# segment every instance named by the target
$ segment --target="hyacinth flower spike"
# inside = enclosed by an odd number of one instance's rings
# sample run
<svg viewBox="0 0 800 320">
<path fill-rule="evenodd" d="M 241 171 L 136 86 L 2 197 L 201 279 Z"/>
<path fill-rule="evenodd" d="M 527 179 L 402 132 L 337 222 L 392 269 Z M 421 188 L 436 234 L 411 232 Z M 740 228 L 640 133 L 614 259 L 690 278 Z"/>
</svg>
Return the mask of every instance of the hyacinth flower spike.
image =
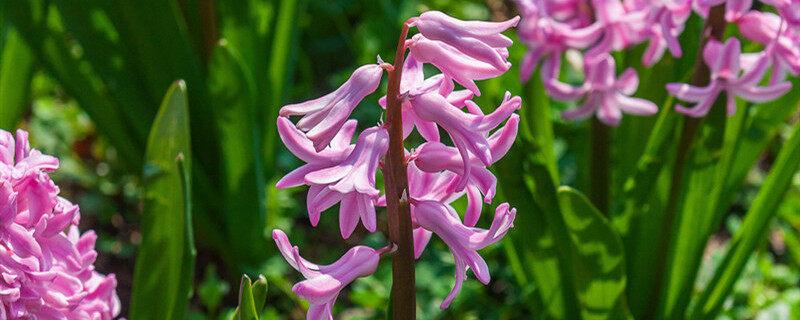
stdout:
<svg viewBox="0 0 800 320">
<path fill-rule="evenodd" d="M 688 108 L 681 105 L 676 105 L 677 111 L 692 117 L 702 117 L 708 113 L 720 93 L 725 92 L 727 97 L 726 108 L 726 113 L 730 116 L 736 112 L 736 105 L 735 98 L 740 97 L 749 102 L 764 102 L 773 100 L 785 94 L 792 87 L 790 82 L 782 82 L 766 86 L 758 86 L 769 65 L 769 60 L 767 54 L 762 54 L 752 67 L 740 76 L 742 69 L 740 65 L 741 53 L 740 42 L 735 38 L 730 38 L 723 44 L 714 40 L 709 41 L 704 49 L 703 56 L 705 62 L 711 70 L 711 80 L 707 87 L 696 87 L 688 84 L 678 83 L 671 83 L 667 85 L 668 91 L 681 100 L 698 103 L 692 108 Z"/>
<path fill-rule="evenodd" d="M 314 148 L 318 151 L 325 149 L 344 124 L 352 112 L 365 97 L 375 91 L 380 84 L 385 65 L 379 64 L 369 64 L 356 69 L 351 76 L 343 85 L 333 92 L 320 98 L 296 104 L 286 105 L 279 110 L 279 116 L 290 116 L 301 115 L 302 117 L 296 126 L 305 132 L 309 139 L 313 141 Z"/>
<path fill-rule="evenodd" d="M 399 298 L 393 300 L 395 318 L 413 318 L 414 282 L 400 280 L 413 272 L 413 259 L 419 258 L 434 232 L 446 239 L 458 257 L 457 287 L 461 286 L 468 266 L 484 282 L 488 282 L 488 272 L 482 259 L 473 252 L 499 240 L 509 228 L 515 212 L 504 205 L 490 231 L 473 228 L 480 218 L 483 201 L 491 201 L 495 191 L 496 180 L 487 167 L 505 154 L 513 143 L 520 119 L 512 113 L 521 106 L 521 98 L 508 95 L 494 112 L 485 115 L 471 99 L 480 93 L 475 81 L 497 77 L 510 69 L 508 48 L 513 42 L 501 33 L 517 24 L 519 17 L 497 23 L 458 20 L 439 12 L 427 12 L 404 22 L 393 65 L 384 62 L 359 68 L 344 85 L 332 93 L 312 101 L 286 106 L 281 109 L 278 127 L 281 138 L 287 148 L 307 164 L 285 176 L 277 185 L 282 188 L 308 184 L 307 205 L 312 226 L 318 224 L 321 212 L 339 203 L 339 228 L 344 239 L 350 237 L 360 221 L 369 232 L 377 231 L 375 205 L 387 206 L 389 238 L 398 249 L 393 256 L 393 293 Z M 275 231 L 274 237 L 284 257 L 308 279 L 295 285 L 295 292 L 311 303 L 308 319 L 332 319 L 331 310 L 340 290 L 356 278 L 369 275 L 377 268 L 380 255 L 389 249 L 376 250 L 361 246 L 353 248 L 334 264 L 322 267 L 303 260 L 281 232 Z M 383 70 L 389 74 L 387 94 L 377 102 L 386 109 L 386 123 L 363 130 L 353 146 L 349 142 L 354 133 L 355 123 L 346 120 L 359 102 L 377 89 Z M 437 204 L 450 211 L 448 204 L 467 195 L 467 207 L 464 224 L 453 210 L 452 230 L 445 230 L 447 223 L 439 223 L 435 217 L 422 217 L 429 203 Z M 415 128 L 430 146 L 410 151 L 404 148 L 404 141 Z M 376 185 L 376 176 L 379 166 L 384 176 L 386 196 L 382 197 Z M 425 78 L 423 64 L 431 64 L 442 73 Z M 446 146 L 440 141 L 439 128 L 447 132 L 455 147 Z M 409 39 L 408 30 L 415 27 L 420 32 Z M 288 118 L 292 116 L 301 116 L 295 125 Z M 445 306 L 452 300 L 458 290 L 454 290 Z M 456 91 L 456 83 L 466 89 Z"/>
<path fill-rule="evenodd" d="M 379 197 L 379 191 L 375 186 L 375 176 L 380 160 L 387 151 L 389 136 L 385 128 L 379 126 L 366 129 L 360 135 L 354 149 L 347 158 L 340 163 L 308 173 L 305 177 L 305 181 L 311 188 L 308 195 L 309 213 L 312 221 L 318 221 L 322 211 L 341 201 L 339 218 L 340 224 L 340 230 L 343 238 L 349 238 L 355 229 L 360 218 L 367 230 L 373 232 L 377 229 L 374 202 Z"/>
<path fill-rule="evenodd" d="M 356 246 L 347 251 L 344 255 L 335 262 L 329 265 L 318 265 L 305 260 L 300 256 L 298 247 L 292 246 L 284 232 L 277 229 L 271 234 L 279 250 L 289 265 L 301 273 L 306 279 L 294 285 L 292 291 L 296 294 L 310 303 L 306 319 L 311 320 L 333 320 L 332 311 L 333 305 L 342 289 L 358 278 L 368 276 L 374 273 L 378 266 L 381 254 L 388 252 L 390 248 L 384 248 L 377 250 L 364 246 Z"/>
<path fill-rule="evenodd" d="M 471 270 L 478 280 L 485 284 L 489 283 L 490 277 L 487 264 L 477 251 L 499 241 L 513 225 L 517 209 L 510 208 L 507 202 L 498 206 L 490 229 L 471 228 L 464 225 L 453 208 L 434 201 L 419 201 L 415 204 L 416 212 L 416 222 L 424 228 L 433 232 L 447 244 L 455 260 L 455 284 L 452 290 L 440 305 L 442 309 L 447 308 L 459 291 L 466 277 L 466 270 Z"/>
</svg>

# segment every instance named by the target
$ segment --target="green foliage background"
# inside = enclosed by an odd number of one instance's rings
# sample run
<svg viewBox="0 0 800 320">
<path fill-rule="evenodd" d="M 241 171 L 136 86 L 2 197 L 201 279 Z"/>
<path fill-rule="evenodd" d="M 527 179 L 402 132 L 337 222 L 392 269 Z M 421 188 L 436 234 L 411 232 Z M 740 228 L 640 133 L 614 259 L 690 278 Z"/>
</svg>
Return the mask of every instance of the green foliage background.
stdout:
<svg viewBox="0 0 800 320">
<path fill-rule="evenodd" d="M 310 228 L 305 215 L 305 189 L 275 190 L 274 181 L 301 163 L 279 145 L 274 127 L 277 108 L 286 103 L 317 97 L 342 83 L 356 66 L 375 62 L 376 55 L 392 57 L 398 30 L 404 19 L 433 8 L 463 19 L 499 20 L 514 15 L 512 1 L 490 0 L 112 0 L 8 0 L 0 2 L 0 127 L 9 131 L 20 126 L 30 131 L 35 146 L 62 159 L 62 168 L 54 175 L 64 195 L 82 206 L 83 227 L 99 231 L 97 270 L 117 273 L 124 315 L 131 319 L 224 319 L 231 318 L 302 319 L 304 303 L 291 294 L 291 285 L 300 277 L 277 255 L 269 235 L 272 228 L 281 227 L 312 259 L 326 263 L 357 242 L 380 246 L 386 240 L 361 230 L 349 241 L 340 240 L 334 215 L 323 215 L 319 228 Z M 523 96 L 522 129 L 515 148 L 496 167 L 501 192 L 496 202 L 508 201 L 520 211 L 509 239 L 483 251 L 493 275 L 488 287 L 469 280 L 451 308 L 441 312 L 437 307 L 452 285 L 452 258 L 443 243 L 435 240 L 417 264 L 419 319 L 641 318 L 678 319 L 800 318 L 800 180 L 796 174 L 800 160 L 800 136 L 797 122 L 798 86 L 779 101 L 758 105 L 741 104 L 736 117 L 710 116 L 703 124 L 689 156 L 673 228 L 666 227 L 664 219 L 682 117 L 675 114 L 663 84 L 691 77 L 702 21 L 693 16 L 683 37 L 684 59 L 667 58 L 649 70 L 638 64 L 643 48 L 634 48 L 616 55 L 618 64 L 636 67 L 642 83 L 637 94 L 661 105 L 660 115 L 648 118 L 626 117 L 621 127 L 612 130 L 610 212 L 600 212 L 582 192 L 590 191 L 591 134 L 589 122 L 563 122 L 558 114 L 569 105 L 550 100 L 537 80 L 521 85 L 516 67 L 503 77 L 479 83 L 483 94 L 476 102 L 489 110 L 507 90 Z M 391 280 L 389 264 L 383 264 L 374 276 L 360 280 L 341 296 L 336 311 L 340 318 L 367 319 L 384 317 Z M 361 126 L 369 126 L 382 116 L 374 93 L 354 113 Z M 511 50 L 511 61 L 517 65 L 526 49 L 518 40 Z M 665 273 L 656 273 L 660 255 L 665 257 Z M 658 243 L 667 236 L 668 250 L 660 252 Z"/>
</svg>

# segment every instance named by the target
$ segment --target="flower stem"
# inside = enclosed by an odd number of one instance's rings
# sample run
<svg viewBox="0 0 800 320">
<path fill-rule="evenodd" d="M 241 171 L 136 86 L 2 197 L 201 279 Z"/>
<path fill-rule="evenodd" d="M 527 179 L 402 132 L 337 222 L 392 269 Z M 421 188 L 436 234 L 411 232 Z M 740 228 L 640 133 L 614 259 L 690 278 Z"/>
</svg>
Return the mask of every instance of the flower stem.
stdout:
<svg viewBox="0 0 800 320">
<path fill-rule="evenodd" d="M 591 200 L 601 213 L 608 215 L 609 211 L 610 164 L 610 129 L 596 118 L 593 118 L 591 122 L 591 163 L 589 168 L 591 179 L 590 192 Z"/>
<path fill-rule="evenodd" d="M 666 271 L 669 254 L 668 250 L 673 237 L 675 220 L 677 214 L 683 181 L 686 162 L 690 157 L 691 148 L 698 130 L 702 122 L 702 118 L 694 118 L 686 116 L 680 135 L 678 147 L 673 168 L 667 206 L 664 211 L 663 230 L 657 249 L 658 256 L 655 268 L 655 281 L 651 295 L 649 311 L 643 319 L 656 319 L 657 305 L 662 300 L 664 281 L 667 276 Z M 703 32 L 701 45 L 697 55 L 691 83 L 696 86 L 706 86 L 710 81 L 710 69 L 703 61 L 703 50 L 710 39 L 722 40 L 726 25 L 724 18 L 724 4 L 715 6 L 710 11 Z"/>
<path fill-rule="evenodd" d="M 408 198 L 408 182 L 407 178 L 402 120 L 402 103 L 399 90 L 405 54 L 405 43 L 411 21 L 407 21 L 403 26 L 399 37 L 393 70 L 388 70 L 387 109 L 386 118 L 389 134 L 389 149 L 385 160 L 384 173 L 388 218 L 389 239 L 397 246 L 397 250 L 392 257 L 392 280 L 391 300 L 392 319 L 399 320 L 415 319 L 416 304 L 415 299 L 415 276 L 411 219 Z"/>
</svg>

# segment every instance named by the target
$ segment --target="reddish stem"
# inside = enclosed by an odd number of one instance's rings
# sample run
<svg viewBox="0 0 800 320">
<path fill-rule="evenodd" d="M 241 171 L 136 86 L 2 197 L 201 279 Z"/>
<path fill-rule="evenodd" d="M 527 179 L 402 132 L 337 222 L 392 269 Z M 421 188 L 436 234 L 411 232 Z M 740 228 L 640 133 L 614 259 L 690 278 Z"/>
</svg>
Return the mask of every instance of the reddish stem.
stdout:
<svg viewBox="0 0 800 320">
<path fill-rule="evenodd" d="M 388 218 L 389 239 L 397 246 L 397 250 L 392 257 L 392 319 L 399 320 L 415 319 L 416 304 L 415 299 L 415 276 L 412 231 L 410 209 L 407 197 L 408 182 L 406 168 L 402 119 L 402 101 L 400 95 L 400 84 L 406 48 L 405 43 L 409 29 L 414 20 L 410 19 L 403 25 L 398 42 L 394 63 L 394 70 L 387 70 L 389 75 L 388 80 L 386 122 L 390 137 L 388 154 L 385 159 L 384 175 Z"/>
</svg>

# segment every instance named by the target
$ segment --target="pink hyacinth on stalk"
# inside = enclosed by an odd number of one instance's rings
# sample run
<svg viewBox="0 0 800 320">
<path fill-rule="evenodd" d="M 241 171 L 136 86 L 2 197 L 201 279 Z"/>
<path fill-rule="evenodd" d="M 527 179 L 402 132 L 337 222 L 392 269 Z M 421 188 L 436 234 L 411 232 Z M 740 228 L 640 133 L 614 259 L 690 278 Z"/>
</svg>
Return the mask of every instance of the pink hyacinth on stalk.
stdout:
<svg viewBox="0 0 800 320">
<path fill-rule="evenodd" d="M 79 207 L 58 196 L 59 190 L 47 175 L 58 168 L 59 163 L 57 159 L 29 147 L 27 132 L 18 129 L 16 138 L 6 131 L 0 131 L 0 240 L 0 319 L 111 319 L 120 313 L 120 303 L 115 291 L 116 281 L 114 275 L 103 275 L 95 271 L 93 264 L 97 254 L 94 248 L 96 236 L 92 230 L 80 235 L 77 227 L 80 219 Z"/>
<path fill-rule="evenodd" d="M 484 113 L 471 98 L 480 94 L 476 81 L 497 77 L 509 70 L 508 49 L 513 41 L 500 33 L 517 25 L 519 17 L 501 22 L 464 21 L 431 10 L 404 23 L 394 65 L 382 61 L 361 67 L 336 91 L 317 99 L 283 107 L 278 118 L 278 131 L 285 146 L 306 164 L 288 174 L 277 183 L 279 188 L 309 185 L 307 201 L 309 217 L 313 226 L 318 226 L 323 211 L 339 203 L 339 227 L 343 238 L 350 238 L 361 221 L 367 232 L 378 232 L 375 206 L 387 206 L 389 245 L 377 250 L 364 246 L 353 247 L 331 265 L 316 265 L 300 257 L 298 247 L 292 247 L 284 231 L 274 230 L 273 237 L 286 261 L 306 278 L 292 288 L 296 294 L 310 303 L 307 319 L 333 319 L 333 305 L 341 290 L 350 283 L 375 271 L 382 255 L 391 254 L 393 260 L 393 308 L 396 318 L 410 318 L 414 316 L 413 262 L 419 258 L 434 233 L 448 245 L 456 260 L 455 286 L 441 304 L 444 309 L 455 298 L 469 270 L 483 283 L 488 283 L 490 276 L 485 263 L 477 251 L 501 240 L 512 226 L 517 211 L 505 203 L 497 207 L 494 220 L 488 230 L 477 228 L 484 203 L 492 203 L 496 188 L 496 177 L 486 168 L 502 158 L 514 142 L 520 118 L 513 112 L 521 108 L 521 99 L 508 93 L 494 112 Z M 361 101 L 377 90 L 384 70 L 388 73 L 389 85 L 386 95 L 378 100 L 386 110 L 386 122 L 364 129 L 352 144 L 357 121 L 347 119 Z M 402 142 L 415 131 L 427 141 L 416 149 L 406 150 Z M 469 204 L 463 220 L 449 204 L 465 195 Z M 430 64 L 442 72 L 426 78 L 423 72 L 424 64 Z M 440 139 L 440 129 L 447 133 L 453 145 L 446 145 Z M 378 168 L 383 176 L 385 195 L 380 195 L 381 186 L 377 182 Z M 407 31 L 414 26 L 420 32 L 408 39 Z M 292 116 L 301 116 L 295 125 Z"/>
</svg>

